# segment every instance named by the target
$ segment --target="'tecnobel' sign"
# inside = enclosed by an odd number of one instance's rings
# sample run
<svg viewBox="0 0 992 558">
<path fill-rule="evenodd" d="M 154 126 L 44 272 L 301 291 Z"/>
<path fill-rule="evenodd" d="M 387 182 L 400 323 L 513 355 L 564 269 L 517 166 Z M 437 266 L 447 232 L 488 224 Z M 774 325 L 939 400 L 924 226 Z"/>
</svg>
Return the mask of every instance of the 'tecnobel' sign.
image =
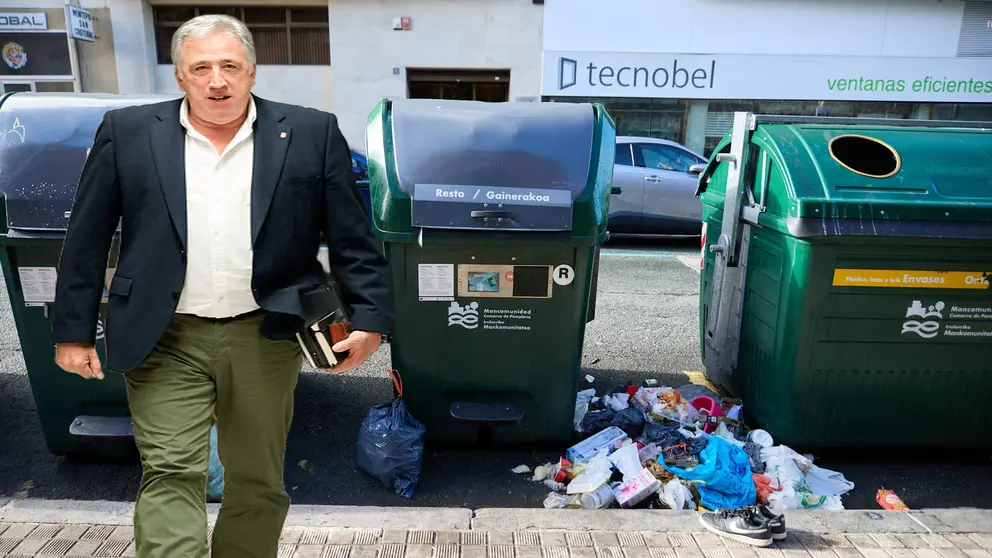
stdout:
<svg viewBox="0 0 992 558">
<path fill-rule="evenodd" d="M 37 12 L 39 13 L 0 13 L 0 30 L 48 30 L 46 13 Z"/>
</svg>

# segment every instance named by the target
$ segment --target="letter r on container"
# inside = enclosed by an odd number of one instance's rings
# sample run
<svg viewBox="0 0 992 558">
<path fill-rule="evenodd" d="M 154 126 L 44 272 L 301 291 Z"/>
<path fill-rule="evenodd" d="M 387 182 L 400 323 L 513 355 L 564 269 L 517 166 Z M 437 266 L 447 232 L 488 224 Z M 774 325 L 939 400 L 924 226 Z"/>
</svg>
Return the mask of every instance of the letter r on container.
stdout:
<svg viewBox="0 0 992 558">
<path fill-rule="evenodd" d="M 573 86 L 576 84 L 577 76 L 577 61 L 568 58 L 560 57 L 559 60 L 558 69 L 559 91 Z"/>
</svg>

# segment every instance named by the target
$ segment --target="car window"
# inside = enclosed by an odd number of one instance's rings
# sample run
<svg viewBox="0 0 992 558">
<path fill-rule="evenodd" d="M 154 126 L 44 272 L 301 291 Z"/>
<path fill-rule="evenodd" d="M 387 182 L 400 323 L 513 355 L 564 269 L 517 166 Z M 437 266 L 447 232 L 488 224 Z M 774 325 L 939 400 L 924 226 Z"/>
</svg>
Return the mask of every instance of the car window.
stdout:
<svg viewBox="0 0 992 558">
<path fill-rule="evenodd" d="M 631 144 L 623 143 L 616 144 L 615 165 L 630 166 L 634 166 L 631 150 Z"/>
<path fill-rule="evenodd" d="M 638 155 L 637 160 L 638 165 L 649 169 L 664 170 L 679 172 L 688 172 L 689 167 L 697 163 L 697 158 L 686 151 L 670 146 L 654 144 L 637 144 Z"/>
</svg>

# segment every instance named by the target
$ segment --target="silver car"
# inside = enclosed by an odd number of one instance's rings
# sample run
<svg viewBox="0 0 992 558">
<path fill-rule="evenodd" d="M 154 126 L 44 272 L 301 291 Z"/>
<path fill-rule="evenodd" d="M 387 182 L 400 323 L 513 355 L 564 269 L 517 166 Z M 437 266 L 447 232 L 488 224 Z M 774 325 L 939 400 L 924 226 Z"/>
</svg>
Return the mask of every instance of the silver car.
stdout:
<svg viewBox="0 0 992 558">
<path fill-rule="evenodd" d="M 622 194 L 611 196 L 608 228 L 611 233 L 646 234 L 701 234 L 701 203 L 694 196 L 699 175 L 708 161 L 702 156 L 675 142 L 647 137 L 619 136 L 616 140 L 616 151 L 613 186 L 621 188 Z"/>
</svg>

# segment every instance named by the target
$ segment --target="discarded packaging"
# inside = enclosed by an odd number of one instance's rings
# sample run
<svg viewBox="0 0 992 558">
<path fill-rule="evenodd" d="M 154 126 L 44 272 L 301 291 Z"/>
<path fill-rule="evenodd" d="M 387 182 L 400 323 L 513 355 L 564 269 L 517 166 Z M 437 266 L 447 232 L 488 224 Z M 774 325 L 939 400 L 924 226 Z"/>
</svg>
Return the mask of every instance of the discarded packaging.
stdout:
<svg viewBox="0 0 992 558">
<path fill-rule="evenodd" d="M 615 427 L 610 427 L 566 450 L 566 458 L 573 463 L 590 460 L 599 453 L 602 449 L 608 449 L 612 451 L 616 445 L 627 439 L 627 434 L 619 428 Z"/>
<path fill-rule="evenodd" d="M 876 500 L 882 508 L 892 511 L 907 511 L 908 507 L 893 490 L 880 489 L 878 490 Z"/>
</svg>

